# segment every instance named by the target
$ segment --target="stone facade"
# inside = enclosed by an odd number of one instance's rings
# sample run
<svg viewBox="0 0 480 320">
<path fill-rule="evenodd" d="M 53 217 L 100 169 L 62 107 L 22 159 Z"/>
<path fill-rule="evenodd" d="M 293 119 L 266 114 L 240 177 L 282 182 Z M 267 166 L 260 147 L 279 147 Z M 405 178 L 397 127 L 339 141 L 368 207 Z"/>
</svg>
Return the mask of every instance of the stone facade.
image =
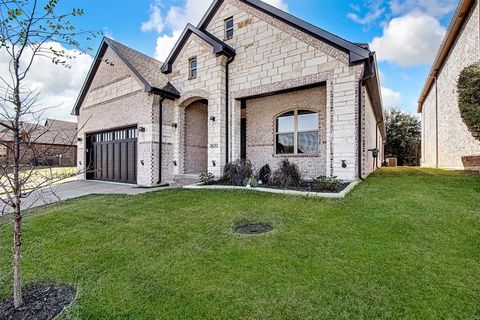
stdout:
<svg viewBox="0 0 480 320">
<path fill-rule="evenodd" d="M 480 142 L 474 139 L 462 120 L 458 106 L 457 83 L 460 72 L 467 66 L 480 60 L 480 14 L 479 1 L 477 0 L 469 14 L 455 43 L 437 78 L 423 104 L 422 115 L 422 166 L 461 169 L 470 169 L 462 159 L 471 155 L 480 154 Z M 438 164 L 437 161 L 437 109 L 438 111 Z"/>
<path fill-rule="evenodd" d="M 268 163 L 274 171 L 281 160 L 286 159 L 293 163 L 296 163 L 304 177 L 310 178 L 314 178 L 321 175 L 326 175 L 326 134 L 327 130 L 326 125 L 326 89 L 324 85 L 319 88 L 304 90 L 262 98 L 248 100 L 246 108 L 247 148 L 246 153 L 247 159 L 251 161 L 255 169 L 259 169 Z M 314 155 L 276 155 L 276 117 L 286 112 L 294 110 L 308 110 L 318 112 L 319 123 L 318 134 L 319 137 L 318 154 Z"/>
<path fill-rule="evenodd" d="M 369 102 L 362 106 L 364 118 L 359 119 L 359 97 L 369 98 L 365 88 L 360 92 L 359 83 L 364 74 L 364 63 L 350 63 L 348 53 L 252 6 L 238 0 L 225 0 L 205 28 L 208 33 L 223 41 L 235 50 L 235 57 L 230 62 L 226 56 L 212 54 L 212 45 L 194 33 L 189 35 L 172 62 L 168 80 L 182 95 L 178 100 L 163 100 L 162 149 L 162 182 L 172 182 L 177 175 L 207 170 L 217 177 L 221 177 L 225 163 L 241 158 L 241 114 L 247 118 L 247 156 L 257 168 L 269 163 L 273 168 L 283 157 L 275 154 L 275 118 L 282 112 L 295 109 L 306 109 L 319 112 L 319 154 L 314 156 L 286 156 L 298 165 L 305 177 L 334 176 L 350 181 L 358 178 L 358 147 L 361 142 L 358 135 L 358 123 L 361 119 L 364 129 L 362 139 L 369 139 L 362 150 L 364 177 L 372 171 L 364 167 L 371 162 L 367 152 L 376 142 L 377 124 Z M 134 125 L 145 127 L 145 132 L 139 133 L 137 166 L 138 170 L 138 184 L 153 185 L 157 183 L 159 155 L 159 97 L 144 92 L 142 85 L 134 75 L 109 49 L 104 56 L 115 65 L 101 64 L 80 111 L 79 124 L 84 125 L 81 134 L 118 127 Z M 233 38 L 225 41 L 224 20 L 233 17 L 235 25 Z M 189 63 L 193 59 L 197 59 L 197 77 L 190 77 Z M 79 159 L 84 159 L 85 143 L 79 143 Z M 206 112 L 200 114 L 200 105 L 207 100 Z M 227 65 L 228 69 L 228 103 L 227 98 Z M 79 169 L 83 168 L 80 160 Z"/>
<path fill-rule="evenodd" d="M 79 136 L 83 140 L 78 142 L 78 162 L 77 166 L 80 173 L 80 179 L 86 179 L 86 139 L 88 133 L 110 130 L 120 127 L 143 127 L 147 130 L 138 134 L 137 159 L 137 184 L 147 186 L 158 183 L 153 169 L 156 165 L 152 156 L 158 149 L 158 122 L 154 124 L 153 112 L 155 96 L 144 93 L 142 85 L 135 76 L 110 48 L 105 53 L 102 60 L 110 63 L 102 62 L 91 84 L 79 114 L 78 119 Z"/>
</svg>

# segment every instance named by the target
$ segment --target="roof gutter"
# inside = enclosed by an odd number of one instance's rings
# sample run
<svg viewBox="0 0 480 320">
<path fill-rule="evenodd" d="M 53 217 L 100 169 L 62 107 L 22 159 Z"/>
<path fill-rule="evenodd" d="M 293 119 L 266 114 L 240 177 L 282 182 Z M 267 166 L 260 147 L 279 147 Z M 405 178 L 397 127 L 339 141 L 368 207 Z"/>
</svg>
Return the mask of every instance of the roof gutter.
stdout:
<svg viewBox="0 0 480 320">
<path fill-rule="evenodd" d="M 478 2 L 477 0 L 461 0 L 447 32 L 438 52 L 420 96 L 418 103 L 418 113 L 422 113 L 424 103 L 431 90 L 434 85 L 434 78 L 437 78 L 454 45 L 456 40 L 462 29 L 465 20 L 469 17 L 469 13 L 474 4 Z"/>
</svg>

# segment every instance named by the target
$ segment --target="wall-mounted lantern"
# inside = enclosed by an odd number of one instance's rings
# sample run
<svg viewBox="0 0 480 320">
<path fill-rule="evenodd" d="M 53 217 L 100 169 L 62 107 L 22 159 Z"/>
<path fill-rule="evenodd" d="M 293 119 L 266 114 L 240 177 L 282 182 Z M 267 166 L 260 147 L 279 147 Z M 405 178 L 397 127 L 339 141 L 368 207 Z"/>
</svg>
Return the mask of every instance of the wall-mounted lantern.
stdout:
<svg viewBox="0 0 480 320">
<path fill-rule="evenodd" d="M 144 127 L 140 127 L 138 128 L 139 132 L 143 132 L 142 133 L 146 131 L 146 128 Z"/>
<path fill-rule="evenodd" d="M 176 123 L 172 123 L 172 128 L 176 129 L 178 126 L 178 124 Z"/>
<path fill-rule="evenodd" d="M 212 162 L 213 167 L 216 167 L 216 162 L 214 159 Z"/>
<path fill-rule="evenodd" d="M 211 116 L 210 119 L 210 121 L 215 122 L 216 120 L 217 119 L 213 116 Z"/>
<path fill-rule="evenodd" d="M 78 142 L 82 142 L 83 140 L 83 138 L 79 137 L 77 139 Z"/>
<path fill-rule="evenodd" d="M 374 158 L 378 158 L 380 150 L 377 148 L 373 148 L 375 149 L 371 149 L 367 150 L 372 152 L 373 159 Z"/>
<path fill-rule="evenodd" d="M 347 168 L 347 165 L 346 160 L 342 160 L 342 168 Z"/>
<path fill-rule="evenodd" d="M 177 161 L 173 161 L 174 166 L 177 166 Z"/>
</svg>

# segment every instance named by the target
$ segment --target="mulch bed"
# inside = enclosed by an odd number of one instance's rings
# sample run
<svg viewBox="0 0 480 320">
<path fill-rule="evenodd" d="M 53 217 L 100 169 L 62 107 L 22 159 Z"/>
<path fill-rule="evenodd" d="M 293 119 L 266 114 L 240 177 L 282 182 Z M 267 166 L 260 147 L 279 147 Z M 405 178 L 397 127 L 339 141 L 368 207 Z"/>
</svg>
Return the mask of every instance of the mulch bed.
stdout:
<svg viewBox="0 0 480 320">
<path fill-rule="evenodd" d="M 65 285 L 36 285 L 23 292 L 23 306 L 17 309 L 14 308 L 13 301 L 13 297 L 0 303 L 0 319 L 5 320 L 48 320 L 53 319 L 63 311 L 74 299 L 76 294 L 76 290 L 73 286 Z"/>
<path fill-rule="evenodd" d="M 349 186 L 350 183 L 342 183 L 338 186 L 336 190 L 318 190 L 313 187 L 313 183 L 308 181 L 303 181 L 299 186 L 293 187 L 287 187 L 287 188 L 279 186 L 271 185 L 258 185 L 259 188 L 265 188 L 281 190 L 288 190 L 305 192 L 326 193 L 338 193 L 342 191 Z M 206 184 L 208 185 L 229 186 L 233 186 L 227 182 L 229 181 L 219 180 Z"/>
</svg>

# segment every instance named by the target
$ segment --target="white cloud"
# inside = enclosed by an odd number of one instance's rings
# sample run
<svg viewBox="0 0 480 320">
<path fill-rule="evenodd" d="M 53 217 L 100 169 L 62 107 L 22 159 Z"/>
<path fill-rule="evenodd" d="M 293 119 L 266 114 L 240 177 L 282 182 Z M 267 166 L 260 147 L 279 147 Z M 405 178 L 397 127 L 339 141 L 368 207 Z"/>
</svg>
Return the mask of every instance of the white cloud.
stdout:
<svg viewBox="0 0 480 320">
<path fill-rule="evenodd" d="M 68 55 L 75 55 L 76 59 L 67 62 L 72 66 L 70 70 L 63 66 L 52 63 L 50 59 L 43 57 L 37 57 L 27 77 L 24 82 L 24 87 L 30 90 L 38 89 L 40 92 L 40 97 L 38 103 L 38 108 L 52 108 L 45 111 L 43 118 L 48 117 L 58 119 L 75 121 L 75 117 L 71 116 L 70 114 L 84 80 L 94 59 L 89 55 L 80 55 L 73 50 L 66 50 L 59 43 L 53 42 L 45 44 L 46 47 L 52 47 L 56 50 L 65 50 Z M 8 67 L 9 59 L 5 50 L 0 50 L 0 75 L 9 79 Z"/>
<path fill-rule="evenodd" d="M 441 43 L 446 31 L 440 24 L 436 18 L 420 13 L 411 13 L 404 16 L 393 19 L 385 26 L 382 36 L 374 38 L 370 44 L 371 49 L 377 52 L 378 61 L 388 61 L 396 63 L 404 67 L 431 63 Z"/>
<path fill-rule="evenodd" d="M 155 58 L 161 61 L 164 61 L 177 41 L 181 34 L 187 23 L 197 25 L 210 6 L 212 1 L 210 0 L 186 0 L 183 6 L 171 6 L 163 17 L 159 9 L 158 11 L 158 13 L 161 21 L 163 21 L 162 31 L 156 30 L 160 33 L 165 29 L 169 29 L 171 32 L 167 34 L 160 35 L 157 39 L 156 43 Z M 285 11 L 288 11 L 288 6 L 285 2 L 285 0 L 265 0 L 263 1 Z M 156 5 L 152 6 L 158 9 L 160 8 Z M 149 22 L 152 18 L 150 14 Z"/>
<path fill-rule="evenodd" d="M 148 21 L 142 23 L 141 27 L 141 31 L 145 32 L 152 31 L 156 31 L 160 34 L 163 30 L 164 28 L 164 23 L 163 19 L 161 15 L 161 12 L 159 7 L 155 5 L 151 5 L 150 8 L 150 13 Z"/>
<path fill-rule="evenodd" d="M 385 8 L 383 7 L 383 3 L 377 0 L 372 1 L 367 1 L 367 12 L 362 15 L 362 8 L 358 5 L 349 5 L 355 12 L 351 12 L 347 14 L 348 18 L 357 23 L 363 25 L 369 25 L 373 23 L 379 19 L 385 12 Z"/>
<path fill-rule="evenodd" d="M 175 44 L 178 40 L 182 32 L 182 31 L 179 30 L 174 32 L 172 36 L 168 35 L 165 35 L 158 37 L 156 42 L 155 59 L 159 60 L 160 61 L 165 61 Z"/>
<path fill-rule="evenodd" d="M 410 12 L 415 11 L 423 12 L 428 15 L 436 17 L 440 17 L 445 15 L 453 11 L 456 7 L 458 3 L 458 0 L 393 0 L 389 2 L 389 6 L 391 11 L 394 16 L 403 15 Z"/>
<path fill-rule="evenodd" d="M 385 107 L 399 107 L 402 99 L 402 97 L 400 93 L 386 87 L 381 87 L 382 93 L 383 103 Z"/>
<path fill-rule="evenodd" d="M 285 2 L 284 0 L 262 0 L 267 3 L 284 11 L 288 11 L 288 6 Z"/>
</svg>

